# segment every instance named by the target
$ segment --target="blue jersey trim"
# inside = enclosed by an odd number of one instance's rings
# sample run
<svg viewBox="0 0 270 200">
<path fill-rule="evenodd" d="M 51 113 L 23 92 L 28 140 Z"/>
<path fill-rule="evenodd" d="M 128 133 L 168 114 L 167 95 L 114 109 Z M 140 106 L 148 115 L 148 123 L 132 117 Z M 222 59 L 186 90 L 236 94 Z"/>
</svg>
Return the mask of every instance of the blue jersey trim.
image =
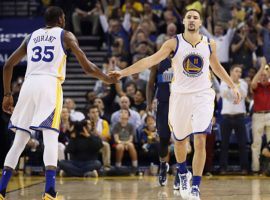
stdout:
<svg viewBox="0 0 270 200">
<path fill-rule="evenodd" d="M 31 135 L 31 132 L 30 131 L 20 127 L 13 125 L 11 121 L 10 121 L 8 125 L 8 129 L 12 129 L 13 128 L 17 130 L 20 130 L 26 132 Z M 16 131 L 15 130 L 15 132 L 16 132 Z"/>
<path fill-rule="evenodd" d="M 210 52 L 211 55 L 212 53 L 212 51 L 210 43 L 210 39 L 208 38 L 207 38 L 209 50 Z"/>
<path fill-rule="evenodd" d="M 43 129 L 47 129 L 52 130 L 58 133 L 59 133 L 61 132 L 57 129 L 46 126 L 30 126 L 30 129 L 37 131 L 38 129 L 38 131 L 42 131 Z"/>
<path fill-rule="evenodd" d="M 186 139 L 188 137 L 195 134 L 207 134 L 207 135 L 212 133 L 212 123 L 210 122 L 209 126 L 203 131 L 199 132 L 195 132 L 191 133 L 184 138 L 182 139 L 178 139 L 174 133 L 173 134 L 174 139 L 178 141 L 182 141 Z"/>
<path fill-rule="evenodd" d="M 177 36 L 175 36 L 177 42 L 175 51 L 174 52 L 171 58 L 173 58 L 176 54 L 178 50 L 179 44 L 179 40 Z"/>
<path fill-rule="evenodd" d="M 67 52 L 65 48 L 64 47 L 64 36 L 65 30 L 62 30 L 61 33 L 61 44 L 64 52 L 67 56 Z"/>
</svg>

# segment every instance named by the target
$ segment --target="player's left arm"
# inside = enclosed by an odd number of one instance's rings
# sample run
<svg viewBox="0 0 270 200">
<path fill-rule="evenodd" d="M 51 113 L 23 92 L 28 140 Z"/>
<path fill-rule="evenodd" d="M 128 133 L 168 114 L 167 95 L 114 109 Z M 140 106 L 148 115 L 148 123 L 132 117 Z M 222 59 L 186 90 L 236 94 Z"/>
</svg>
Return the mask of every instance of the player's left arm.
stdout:
<svg viewBox="0 0 270 200">
<path fill-rule="evenodd" d="M 215 40 L 210 40 L 210 44 L 212 52 L 210 56 L 210 65 L 212 69 L 213 72 L 230 87 L 233 91 L 235 95 L 235 103 L 239 103 L 241 99 L 241 95 L 237 88 L 234 84 L 230 77 L 220 63 L 217 57 L 216 50 L 216 43 L 213 41 Z"/>
<path fill-rule="evenodd" d="M 27 41 L 29 40 L 30 36 L 31 35 L 28 35 L 17 49 L 13 53 L 8 59 L 3 68 L 3 80 L 4 92 L 4 96 L 2 104 L 2 108 L 4 112 L 11 114 L 12 114 L 14 108 L 13 105 L 13 100 L 11 88 L 11 81 L 14 67 L 18 64 L 27 53 Z"/>
<path fill-rule="evenodd" d="M 14 67 L 18 64 L 27 53 L 27 42 L 29 39 L 30 35 L 28 35 L 21 44 L 13 53 L 8 59 L 5 64 L 3 70 L 3 79 L 4 91 L 4 95 L 11 93 L 11 81 Z"/>
</svg>

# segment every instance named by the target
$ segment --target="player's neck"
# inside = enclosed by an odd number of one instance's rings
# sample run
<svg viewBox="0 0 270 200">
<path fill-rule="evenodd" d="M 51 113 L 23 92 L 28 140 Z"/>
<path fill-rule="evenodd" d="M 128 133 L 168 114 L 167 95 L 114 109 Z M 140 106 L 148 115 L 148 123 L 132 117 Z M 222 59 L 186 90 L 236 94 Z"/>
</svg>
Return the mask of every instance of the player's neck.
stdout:
<svg viewBox="0 0 270 200">
<path fill-rule="evenodd" d="M 185 32 L 184 31 L 183 36 L 185 40 L 193 45 L 195 45 L 201 41 L 202 37 L 199 33 L 200 32 Z"/>
</svg>

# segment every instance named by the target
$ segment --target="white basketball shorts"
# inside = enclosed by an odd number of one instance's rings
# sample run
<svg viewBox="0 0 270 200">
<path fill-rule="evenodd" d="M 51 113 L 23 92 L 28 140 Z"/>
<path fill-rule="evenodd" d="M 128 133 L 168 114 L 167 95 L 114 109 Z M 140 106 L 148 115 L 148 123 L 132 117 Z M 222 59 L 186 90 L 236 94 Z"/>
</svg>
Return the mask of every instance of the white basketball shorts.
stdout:
<svg viewBox="0 0 270 200">
<path fill-rule="evenodd" d="M 9 128 L 13 130 L 19 129 L 27 132 L 31 134 L 34 130 L 52 129 L 59 132 L 60 118 L 62 107 L 63 101 L 63 97 L 61 83 L 57 78 L 52 76 L 46 75 L 29 75 L 25 80 L 22 86 L 19 96 L 18 101 L 16 105 L 10 120 Z"/>
<path fill-rule="evenodd" d="M 169 124 L 172 130 L 175 139 L 180 141 L 192 134 L 207 133 L 211 133 L 212 124 L 211 123 L 213 115 L 214 109 L 214 102 L 215 94 L 214 89 L 209 89 L 194 93 L 184 93 L 186 94 L 178 93 L 171 93 L 169 103 Z"/>
</svg>

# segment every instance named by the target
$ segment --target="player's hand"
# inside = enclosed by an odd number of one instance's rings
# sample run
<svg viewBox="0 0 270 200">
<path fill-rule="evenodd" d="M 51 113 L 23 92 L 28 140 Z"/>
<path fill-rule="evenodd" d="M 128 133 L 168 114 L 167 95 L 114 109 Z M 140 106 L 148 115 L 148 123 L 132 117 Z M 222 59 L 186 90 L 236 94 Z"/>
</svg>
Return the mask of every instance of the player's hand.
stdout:
<svg viewBox="0 0 270 200">
<path fill-rule="evenodd" d="M 14 109 L 13 103 L 14 105 L 14 103 L 12 95 L 8 96 L 4 96 L 2 104 L 2 110 L 7 113 L 10 114 L 12 114 Z"/>
<path fill-rule="evenodd" d="M 122 77 L 122 75 L 121 71 L 112 71 L 107 74 L 112 78 L 117 78 L 115 79 L 120 80 Z"/>
<path fill-rule="evenodd" d="M 234 99 L 234 104 L 239 104 L 241 100 L 241 98 L 242 98 L 240 93 L 238 89 L 237 88 L 233 88 L 232 91 L 233 91 Z"/>
<path fill-rule="evenodd" d="M 107 84 L 114 84 L 118 82 L 118 79 L 115 77 L 108 76 L 108 79 L 104 82 Z"/>
</svg>

